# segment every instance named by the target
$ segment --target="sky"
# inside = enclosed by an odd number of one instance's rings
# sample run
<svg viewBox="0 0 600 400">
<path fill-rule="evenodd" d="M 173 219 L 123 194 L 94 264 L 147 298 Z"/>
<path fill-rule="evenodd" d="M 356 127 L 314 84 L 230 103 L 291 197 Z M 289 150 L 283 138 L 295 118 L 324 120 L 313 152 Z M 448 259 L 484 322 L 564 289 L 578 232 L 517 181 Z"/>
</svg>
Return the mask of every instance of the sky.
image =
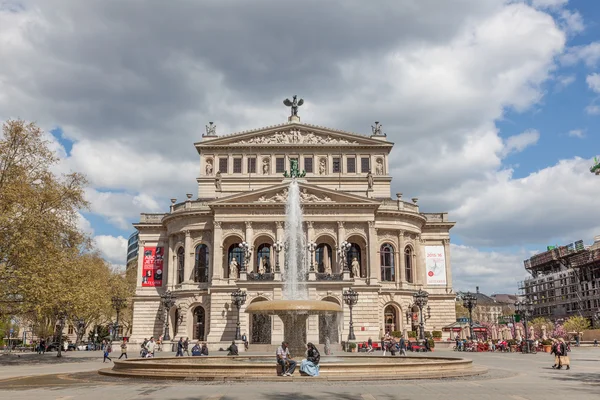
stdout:
<svg viewBox="0 0 600 400">
<path fill-rule="evenodd" d="M 198 156 L 192 144 L 199 141 L 208 121 L 216 121 L 220 135 L 286 122 L 288 110 L 281 101 L 297 93 L 306 100 L 300 112 L 303 122 L 369 135 L 373 121 L 380 121 L 395 147 L 391 159 L 392 193 L 403 192 L 405 198 L 418 197 L 421 212 L 448 212 L 451 220 L 458 222 L 451 232 L 451 262 L 455 290 L 474 290 L 476 285 L 485 293 L 514 293 L 526 275 L 522 261 L 550 245 L 569 243 L 581 239 L 589 245 L 600 232 L 600 208 L 594 200 L 600 197 L 600 178 L 588 171 L 600 149 L 600 2 L 585 0 L 332 0 L 328 1 L 234 0 L 144 0 L 0 0 L 0 121 L 17 117 L 40 124 L 61 160 L 56 172 L 79 171 L 89 178 L 86 196 L 92 207 L 80 214 L 80 226 L 91 235 L 105 258 L 118 267 L 125 263 L 126 241 L 141 212 L 168 212 L 169 200 L 197 192 Z"/>
</svg>

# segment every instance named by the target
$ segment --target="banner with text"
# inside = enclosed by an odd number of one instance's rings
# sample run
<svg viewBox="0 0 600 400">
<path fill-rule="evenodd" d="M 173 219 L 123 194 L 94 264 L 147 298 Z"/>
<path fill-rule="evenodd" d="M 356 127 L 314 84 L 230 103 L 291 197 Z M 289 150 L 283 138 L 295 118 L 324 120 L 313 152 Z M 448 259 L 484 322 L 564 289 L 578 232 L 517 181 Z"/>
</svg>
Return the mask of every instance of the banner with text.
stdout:
<svg viewBox="0 0 600 400">
<path fill-rule="evenodd" d="M 427 285 L 446 285 L 447 283 L 446 273 L 445 256 L 444 246 L 425 246 L 425 258 L 427 281 Z"/>
<path fill-rule="evenodd" d="M 164 247 L 144 247 L 143 255 L 142 278 L 142 287 L 161 287 L 163 278 L 163 265 Z"/>
</svg>

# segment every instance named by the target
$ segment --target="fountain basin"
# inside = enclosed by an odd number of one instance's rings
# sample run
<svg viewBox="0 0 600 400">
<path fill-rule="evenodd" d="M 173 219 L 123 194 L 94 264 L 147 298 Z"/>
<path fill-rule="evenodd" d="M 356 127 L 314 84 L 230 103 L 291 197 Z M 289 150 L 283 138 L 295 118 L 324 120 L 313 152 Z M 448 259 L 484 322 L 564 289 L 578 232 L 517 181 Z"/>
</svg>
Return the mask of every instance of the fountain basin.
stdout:
<svg viewBox="0 0 600 400">
<path fill-rule="evenodd" d="M 308 300 L 273 300 L 251 303 L 246 308 L 246 313 L 255 313 L 271 315 L 294 314 L 305 314 L 310 315 L 342 312 L 342 309 L 339 305 L 332 302 Z"/>
<path fill-rule="evenodd" d="M 200 357 L 139 359 L 122 361 L 115 361 L 112 369 L 105 369 L 98 371 L 102 375 L 138 378 L 182 380 L 215 381 L 234 381 L 257 380 L 262 381 L 291 379 L 277 376 L 275 356 Z M 398 357 L 364 356 L 337 356 L 333 357 L 323 356 L 320 365 L 320 377 L 302 377 L 297 368 L 293 379 L 327 380 L 349 381 L 364 380 L 432 379 L 436 378 L 470 376 L 484 373 L 488 370 L 484 368 L 474 368 L 471 360 L 451 357 Z M 299 365 L 301 360 L 297 359 Z"/>
</svg>

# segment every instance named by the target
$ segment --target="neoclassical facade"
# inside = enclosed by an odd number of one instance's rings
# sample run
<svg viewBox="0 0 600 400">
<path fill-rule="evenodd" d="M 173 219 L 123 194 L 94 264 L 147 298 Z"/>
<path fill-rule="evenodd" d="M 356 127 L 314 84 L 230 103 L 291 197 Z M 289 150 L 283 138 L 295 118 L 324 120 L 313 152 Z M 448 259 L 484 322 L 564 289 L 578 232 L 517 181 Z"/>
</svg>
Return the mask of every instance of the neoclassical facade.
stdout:
<svg viewBox="0 0 600 400">
<path fill-rule="evenodd" d="M 277 243 L 285 243 L 285 207 L 290 179 L 284 176 L 292 163 L 307 173 L 299 181 L 307 242 L 314 244 L 305 254 L 312 270 L 306 277 L 309 297 L 315 300 L 332 301 L 342 306 L 345 312 L 332 322 L 316 315 L 308 319 L 307 339 L 316 343 L 324 343 L 324 325 L 329 324 L 332 344 L 347 339 L 349 311 L 342 298 L 343 291 L 352 288 L 360 293 L 358 303 L 353 309 L 354 329 L 358 341 L 379 338 L 384 332 L 413 330 L 418 326 L 419 312 L 413 305 L 413 293 L 420 288 L 429 292 L 429 313 L 425 312 L 425 330 L 433 331 L 455 322 L 455 306 L 449 252 L 449 231 L 454 225 L 445 213 L 421 213 L 416 197 L 404 202 L 401 192 L 390 198 L 389 156 L 393 145 L 374 126 L 372 135 L 363 135 L 301 123 L 295 115 L 285 124 L 217 137 L 214 124 L 207 127 L 207 133 L 195 146 L 200 156 L 197 198 L 190 193 L 183 202 L 173 198 L 169 213 L 143 214 L 135 227 L 139 232 L 138 285 L 134 301 L 132 343 L 164 334 L 166 312 L 159 297 L 167 290 L 171 291 L 175 303 L 169 310 L 169 334 L 172 339 L 182 336 L 207 342 L 212 349 L 222 347 L 234 338 L 238 310 L 232 305 L 231 293 L 239 288 L 247 292 L 247 300 L 240 313 L 241 331 L 247 333 L 251 344 L 276 344 L 283 339 L 282 323 L 276 316 L 250 316 L 243 311 L 249 303 L 283 298 L 282 291 L 285 279 L 285 247 L 278 251 Z M 350 244 L 346 254 L 340 254 L 339 247 L 344 241 Z M 251 250 L 247 256 L 239 245 L 246 242 Z"/>
</svg>

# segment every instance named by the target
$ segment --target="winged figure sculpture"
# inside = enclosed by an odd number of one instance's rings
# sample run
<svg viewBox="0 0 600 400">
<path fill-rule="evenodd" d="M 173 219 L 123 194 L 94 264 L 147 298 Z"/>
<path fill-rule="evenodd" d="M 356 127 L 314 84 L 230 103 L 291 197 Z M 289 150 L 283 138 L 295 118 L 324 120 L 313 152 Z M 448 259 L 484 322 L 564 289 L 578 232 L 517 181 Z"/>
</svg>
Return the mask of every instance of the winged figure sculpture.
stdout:
<svg viewBox="0 0 600 400">
<path fill-rule="evenodd" d="M 291 116 L 297 116 L 298 111 L 298 107 L 302 106 L 304 104 L 304 100 L 302 99 L 297 100 L 297 95 L 294 95 L 292 101 L 288 100 L 290 99 L 285 99 L 283 102 L 285 106 L 291 107 Z"/>
</svg>

